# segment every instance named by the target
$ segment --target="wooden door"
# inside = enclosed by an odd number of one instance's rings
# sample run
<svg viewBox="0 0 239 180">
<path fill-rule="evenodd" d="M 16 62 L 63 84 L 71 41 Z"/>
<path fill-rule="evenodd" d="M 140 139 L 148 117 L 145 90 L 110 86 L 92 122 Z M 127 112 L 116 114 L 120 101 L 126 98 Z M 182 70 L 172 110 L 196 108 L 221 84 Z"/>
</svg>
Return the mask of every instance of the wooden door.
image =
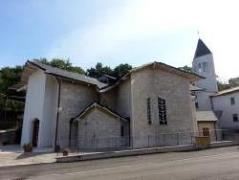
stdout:
<svg viewBox="0 0 239 180">
<path fill-rule="evenodd" d="M 39 120 L 37 119 L 36 118 L 33 122 L 33 128 L 32 139 L 32 143 L 33 147 L 37 147 L 38 141 L 39 126 Z"/>
</svg>

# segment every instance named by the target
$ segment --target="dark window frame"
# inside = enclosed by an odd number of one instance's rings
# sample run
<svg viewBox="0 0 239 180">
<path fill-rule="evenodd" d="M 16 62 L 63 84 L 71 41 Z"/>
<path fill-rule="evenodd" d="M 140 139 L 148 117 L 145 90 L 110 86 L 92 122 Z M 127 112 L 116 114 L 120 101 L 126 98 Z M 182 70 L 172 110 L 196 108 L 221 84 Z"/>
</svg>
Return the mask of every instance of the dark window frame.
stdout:
<svg viewBox="0 0 239 180">
<path fill-rule="evenodd" d="M 148 124 L 150 124 L 151 126 L 152 122 L 151 111 L 151 98 L 147 98 L 147 114 Z"/>
<path fill-rule="evenodd" d="M 235 105 L 235 98 L 233 97 L 230 98 L 230 103 L 231 105 Z"/>
<path fill-rule="evenodd" d="M 121 125 L 120 134 L 121 132 L 121 137 L 125 136 L 125 130 L 124 125 Z"/>
<path fill-rule="evenodd" d="M 238 114 L 233 114 L 232 117 L 233 118 L 233 122 L 238 122 L 239 121 L 238 116 Z"/>
<path fill-rule="evenodd" d="M 208 127 L 204 127 L 203 130 L 203 136 L 210 136 L 210 129 Z"/>
<path fill-rule="evenodd" d="M 166 100 L 164 98 L 158 97 L 158 110 L 159 124 L 162 125 L 166 125 L 168 124 L 167 119 L 167 111 Z"/>
</svg>

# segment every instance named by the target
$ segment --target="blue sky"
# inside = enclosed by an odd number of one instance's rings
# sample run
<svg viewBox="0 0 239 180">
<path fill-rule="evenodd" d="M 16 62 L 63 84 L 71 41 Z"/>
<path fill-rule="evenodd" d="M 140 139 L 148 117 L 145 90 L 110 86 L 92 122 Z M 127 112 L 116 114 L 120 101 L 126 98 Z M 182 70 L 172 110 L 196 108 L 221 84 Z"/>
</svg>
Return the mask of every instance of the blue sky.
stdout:
<svg viewBox="0 0 239 180">
<path fill-rule="evenodd" d="M 121 63 L 128 63 L 135 66 L 157 60 L 177 67 L 191 64 L 195 49 L 198 37 L 197 31 L 200 31 L 200 36 L 213 52 L 215 61 L 216 71 L 220 79 L 227 79 L 235 76 L 239 76 L 237 55 L 239 38 L 238 20 L 239 14 L 237 10 L 238 5 L 236 0 L 223 1 L 207 0 L 202 0 L 198 1 L 194 0 L 169 0 L 165 1 L 157 0 L 56 0 L 11 0 L 11 1 L 0 1 L 0 67 L 7 66 L 21 65 L 28 59 L 44 57 L 49 58 L 57 57 L 62 58 L 70 58 L 73 64 L 86 68 L 93 66 L 99 61 L 112 67 Z"/>
</svg>

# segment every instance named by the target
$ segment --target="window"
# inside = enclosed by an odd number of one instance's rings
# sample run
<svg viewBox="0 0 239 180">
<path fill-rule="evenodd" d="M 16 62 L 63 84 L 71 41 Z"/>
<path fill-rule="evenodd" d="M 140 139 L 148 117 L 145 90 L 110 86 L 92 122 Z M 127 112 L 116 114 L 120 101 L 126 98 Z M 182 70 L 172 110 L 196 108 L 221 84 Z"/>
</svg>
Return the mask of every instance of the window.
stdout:
<svg viewBox="0 0 239 180">
<path fill-rule="evenodd" d="M 201 73 L 202 71 L 202 66 L 200 62 L 198 65 L 198 72 Z"/>
<path fill-rule="evenodd" d="M 125 126 L 121 125 L 121 136 L 124 136 L 124 127 Z"/>
<path fill-rule="evenodd" d="M 238 114 L 233 114 L 233 122 L 238 122 Z"/>
<path fill-rule="evenodd" d="M 205 62 L 203 62 L 202 65 L 203 72 L 207 72 L 207 63 Z"/>
<path fill-rule="evenodd" d="M 147 112 L 148 124 L 152 124 L 151 117 L 151 99 L 149 98 L 147 98 Z"/>
<path fill-rule="evenodd" d="M 158 106 L 159 120 L 160 125 L 167 125 L 167 116 L 166 107 L 166 103 L 165 99 L 158 97 Z"/>
<path fill-rule="evenodd" d="M 209 128 L 203 128 L 203 136 L 209 136 L 210 135 Z"/>
<path fill-rule="evenodd" d="M 230 98 L 231 105 L 234 105 L 235 103 L 235 98 L 233 97 Z"/>
</svg>

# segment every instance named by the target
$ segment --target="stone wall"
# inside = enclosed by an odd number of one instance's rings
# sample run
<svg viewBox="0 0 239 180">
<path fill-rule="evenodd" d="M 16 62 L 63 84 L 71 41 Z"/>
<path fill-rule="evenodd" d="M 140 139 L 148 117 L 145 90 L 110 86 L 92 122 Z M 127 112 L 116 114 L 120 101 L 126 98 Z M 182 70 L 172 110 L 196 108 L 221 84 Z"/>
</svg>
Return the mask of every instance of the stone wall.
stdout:
<svg viewBox="0 0 239 180">
<path fill-rule="evenodd" d="M 81 112 L 89 105 L 94 102 L 98 100 L 96 90 L 94 86 L 80 84 L 64 81 L 62 83 L 61 91 L 60 104 L 61 110 L 59 118 L 58 135 L 58 142 L 57 142 L 60 146 L 61 148 L 68 147 L 69 145 L 69 140 L 70 122 L 71 118 L 75 117 L 76 116 Z"/>
<path fill-rule="evenodd" d="M 127 133 L 127 123 L 125 123 L 121 120 L 120 119 L 109 114 L 104 112 L 97 108 L 95 108 L 81 119 L 77 120 L 79 121 L 78 128 L 78 138 L 77 136 L 79 150 L 84 150 L 89 149 L 87 150 L 98 149 L 104 149 L 115 148 L 126 147 L 128 138 Z M 125 127 L 124 128 L 124 132 L 125 132 L 124 136 L 121 136 L 121 126 Z"/>
<path fill-rule="evenodd" d="M 117 104 L 116 106 L 117 98 L 118 88 L 116 88 L 118 87 L 114 88 L 111 90 L 100 94 L 100 104 L 107 107 L 112 110 L 115 111 L 116 111 Z"/>
<path fill-rule="evenodd" d="M 156 142 L 157 134 L 166 133 L 189 132 L 193 132 L 195 128 L 195 120 L 193 114 L 193 106 L 191 96 L 189 89 L 189 81 L 186 79 L 179 76 L 156 69 L 148 68 L 131 74 L 132 110 L 132 124 L 131 128 L 133 139 L 133 148 L 143 147 L 147 146 L 148 141 L 148 137 L 155 138 Z M 167 114 L 167 125 L 160 125 L 159 121 L 158 106 L 158 97 L 164 98 L 166 100 Z M 151 98 L 151 112 L 152 124 L 148 124 L 147 113 L 147 98 Z M 186 142 L 190 143 L 191 139 L 190 135 L 181 138 Z"/>
<path fill-rule="evenodd" d="M 130 79 L 126 79 L 128 80 L 123 81 L 118 88 L 117 101 L 117 111 L 121 116 L 129 118 L 131 117 L 131 83 Z"/>
</svg>

